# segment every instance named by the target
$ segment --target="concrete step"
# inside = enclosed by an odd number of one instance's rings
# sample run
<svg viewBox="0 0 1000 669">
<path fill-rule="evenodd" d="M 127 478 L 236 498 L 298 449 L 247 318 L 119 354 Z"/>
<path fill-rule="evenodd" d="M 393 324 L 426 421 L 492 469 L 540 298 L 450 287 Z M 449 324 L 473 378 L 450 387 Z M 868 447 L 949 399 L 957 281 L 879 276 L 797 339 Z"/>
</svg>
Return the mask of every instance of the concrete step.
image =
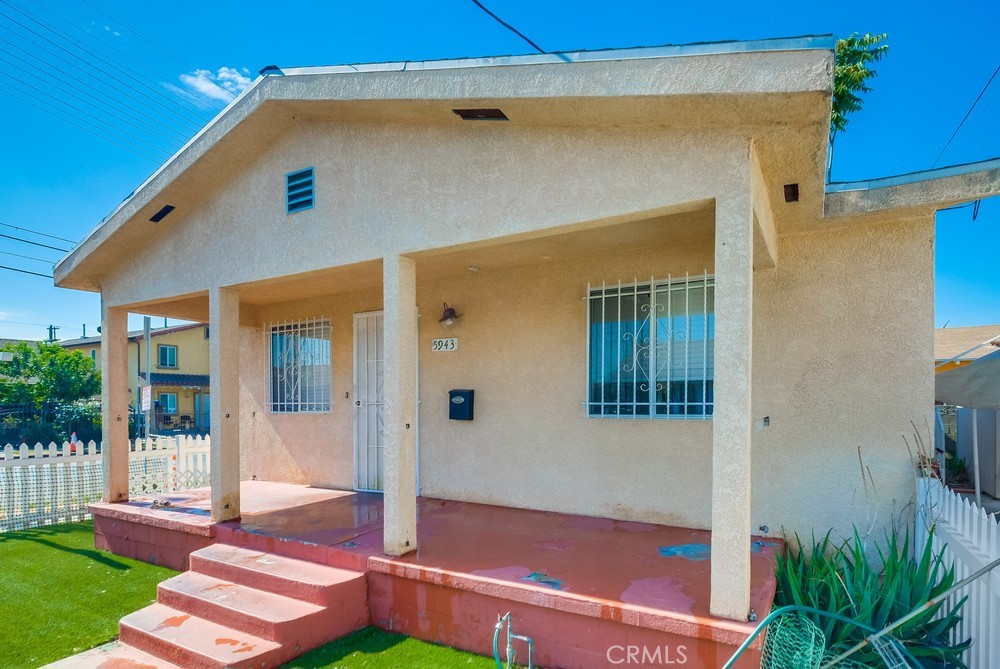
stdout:
<svg viewBox="0 0 1000 669">
<path fill-rule="evenodd" d="M 192 571 L 226 581 L 323 606 L 342 608 L 348 602 L 347 610 L 360 609 L 367 611 L 367 588 L 366 575 L 361 572 L 343 569 L 224 544 L 216 544 L 191 553 L 190 562 Z"/>
<path fill-rule="evenodd" d="M 282 647 L 280 644 L 197 617 L 157 603 L 126 616 L 120 621 L 120 642 L 188 669 L 208 669 L 264 667 L 274 667 L 295 656 L 299 651 Z"/>
<path fill-rule="evenodd" d="M 47 665 L 42 669 L 93 669 L 97 668 L 114 669 L 182 669 L 181 667 L 131 646 L 115 641 Z"/>
<path fill-rule="evenodd" d="M 186 572 L 158 584 L 157 602 L 182 612 L 209 620 L 224 622 L 228 626 L 243 632 L 281 643 L 295 643 L 298 636 L 296 628 L 313 625 L 327 626 L 330 616 L 328 609 L 319 605 L 248 587 L 195 572 Z"/>
</svg>

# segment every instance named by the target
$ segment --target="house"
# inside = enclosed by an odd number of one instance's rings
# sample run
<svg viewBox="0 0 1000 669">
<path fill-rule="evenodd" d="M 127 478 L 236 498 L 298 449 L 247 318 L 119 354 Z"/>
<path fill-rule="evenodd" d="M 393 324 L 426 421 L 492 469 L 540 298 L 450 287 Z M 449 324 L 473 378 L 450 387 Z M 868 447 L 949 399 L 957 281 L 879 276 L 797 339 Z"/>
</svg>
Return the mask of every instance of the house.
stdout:
<svg viewBox="0 0 1000 669">
<path fill-rule="evenodd" d="M 623 625 L 715 642 L 747 632 L 747 619 L 770 606 L 760 551 L 783 533 L 850 532 L 853 522 L 878 527 L 905 513 L 914 497 L 914 464 L 899 442 L 930 421 L 933 402 L 933 240 L 936 209 L 1000 192 L 1000 160 L 856 183 L 825 183 L 835 41 L 809 38 L 413 63 L 265 69 L 255 83 L 144 183 L 55 268 L 57 286 L 102 293 L 106 502 L 94 514 L 121 520 L 143 505 L 129 503 L 122 414 L 128 409 L 126 314 L 140 312 L 209 323 L 213 483 L 203 517 L 218 533 L 276 552 L 295 526 L 312 546 L 335 529 L 377 521 L 375 534 L 340 534 L 320 560 L 354 559 L 363 547 L 374 551 L 352 565 L 367 574 L 373 619 L 402 631 L 484 651 L 501 583 L 519 621 L 544 608 L 577 631 L 573 649 L 546 635 L 536 647 L 551 665 L 594 666 L 578 655 Z M 627 560 L 661 563 L 612 548 L 668 526 L 692 538 L 659 554 L 690 564 L 701 585 L 682 590 L 662 572 L 629 578 Z M 340 490 L 357 504 L 336 518 L 318 503 L 272 513 L 273 525 L 259 525 L 264 482 Z M 544 551 L 546 564 L 597 535 L 603 539 L 575 557 L 593 580 L 615 580 L 611 594 L 588 600 L 600 587 L 560 594 L 561 576 L 524 563 Z M 575 528 L 579 541 L 519 535 L 521 524 L 497 522 L 518 510 L 534 522 Z M 234 548 L 211 548 L 190 566 L 230 575 L 220 563 L 251 559 Z M 473 512 L 477 520 L 444 551 L 440 533 Z M 133 640 L 154 614 L 122 624 Z M 461 630 L 449 616 L 470 615 L 478 615 Z M 867 490 L 858 455 L 878 486 Z M 178 271 L 150 274 L 153 259 Z M 662 619 L 652 609 L 681 607 Z"/>
<path fill-rule="evenodd" d="M 154 346 L 150 349 L 152 400 L 154 408 L 151 431 L 173 433 L 178 430 L 207 433 L 210 428 L 210 395 L 208 346 L 209 328 L 204 322 L 150 329 L 150 338 Z M 143 329 L 127 333 L 128 387 L 133 408 L 142 407 L 142 387 L 146 385 L 146 346 Z M 99 336 L 58 341 L 64 348 L 79 351 L 92 359 L 97 367 L 101 366 L 102 340 Z"/>
<path fill-rule="evenodd" d="M 969 364 L 973 361 L 990 354 L 1000 348 L 1000 324 L 989 325 L 943 328 L 935 329 L 934 346 L 935 369 L 938 373 Z"/>
</svg>

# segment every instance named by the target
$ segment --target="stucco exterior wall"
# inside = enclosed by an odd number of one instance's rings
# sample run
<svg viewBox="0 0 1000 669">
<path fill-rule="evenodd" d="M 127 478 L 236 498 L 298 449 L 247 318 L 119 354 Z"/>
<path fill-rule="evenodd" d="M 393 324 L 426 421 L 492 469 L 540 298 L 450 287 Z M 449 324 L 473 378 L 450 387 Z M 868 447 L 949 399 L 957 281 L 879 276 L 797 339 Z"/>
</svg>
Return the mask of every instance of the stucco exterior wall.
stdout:
<svg viewBox="0 0 1000 669">
<path fill-rule="evenodd" d="M 692 224 L 704 226 L 704 233 L 680 246 L 647 248 L 610 256 L 593 256 L 472 273 L 417 284 L 420 318 L 420 477 L 423 495 L 704 528 L 711 522 L 711 421 L 585 417 L 586 304 L 583 299 L 587 282 L 622 281 L 712 270 L 713 234 L 703 215 L 691 214 Z M 932 333 L 933 223 L 922 221 L 868 228 L 849 228 L 780 237 L 782 263 L 775 269 L 755 272 L 753 403 L 758 426 L 753 445 L 753 526 L 768 525 L 772 532 L 850 531 L 851 524 L 879 527 L 906 509 L 914 493 L 903 438 L 912 440 L 915 425 L 926 433 L 933 396 L 929 368 Z M 242 342 L 242 475 L 343 488 L 353 487 L 353 400 L 346 397 L 353 384 L 353 313 L 381 309 L 381 293 L 365 291 L 266 307 L 253 312 L 260 324 L 292 318 L 330 317 L 333 325 L 333 409 L 328 415 L 269 414 L 265 406 L 265 339 L 261 327 L 245 327 Z M 452 388 L 476 389 L 476 420 L 467 424 L 447 420 L 447 391 Z M 464 314 L 453 329 L 445 330 L 437 322 L 443 301 Z M 458 336 L 460 349 L 453 353 L 431 353 L 431 338 Z M 858 450 L 872 480 L 862 482 Z"/>
<path fill-rule="evenodd" d="M 714 233 L 711 200 L 732 190 L 734 173 L 747 174 L 749 139 L 739 130 L 695 130 L 652 128 L 552 128 L 494 124 L 452 126 L 307 122 L 279 138 L 191 212 L 178 211 L 160 225 L 157 243 L 122 261 L 104 281 L 105 303 L 126 305 L 408 253 L 416 253 L 420 367 L 420 478 L 424 495 L 706 528 L 711 523 L 712 421 L 586 418 L 586 313 L 583 298 L 587 282 L 645 279 L 713 269 Z M 909 503 L 913 492 L 903 438 L 928 425 L 932 403 L 933 222 L 930 218 L 791 234 L 776 230 L 777 267 L 754 272 L 753 401 L 755 419 L 771 418 L 753 437 L 753 524 L 805 533 L 859 524 L 882 523 Z M 241 476 L 350 489 L 353 484 L 353 314 L 382 308 L 382 288 L 374 287 L 315 298 L 267 303 L 266 290 L 240 309 Z M 684 210 L 703 235 L 687 235 L 684 242 L 576 257 L 567 251 L 551 262 L 532 260 L 474 273 L 434 274 L 432 249 L 477 247 L 492 239 L 522 240 L 556 229 L 569 232 Z M 333 327 L 333 408 L 326 414 L 272 414 L 267 410 L 264 325 L 274 320 L 329 317 Z M 317 207 L 287 216 L 282 197 L 285 172 L 316 166 Z M 464 425 L 446 420 L 446 391 L 451 388 L 477 389 L 476 421 Z M 142 278 L 152 257 L 185 268 L 150 281 Z M 464 313 L 455 329 L 445 332 L 437 323 L 443 301 Z M 431 353 L 431 338 L 459 336 L 458 353 Z M 857 448 L 874 481 L 863 486 Z"/>
</svg>

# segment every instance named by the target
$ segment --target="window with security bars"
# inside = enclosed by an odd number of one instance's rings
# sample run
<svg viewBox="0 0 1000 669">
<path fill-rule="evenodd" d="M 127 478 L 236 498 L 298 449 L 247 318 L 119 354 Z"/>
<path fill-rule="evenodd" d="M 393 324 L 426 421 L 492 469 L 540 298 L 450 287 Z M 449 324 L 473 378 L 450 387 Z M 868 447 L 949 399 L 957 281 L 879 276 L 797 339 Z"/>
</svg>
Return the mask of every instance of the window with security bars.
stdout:
<svg viewBox="0 0 1000 669">
<path fill-rule="evenodd" d="M 706 275 L 641 283 L 588 286 L 588 416 L 644 418 L 708 418 L 713 414 L 714 386 L 714 278 Z"/>
<path fill-rule="evenodd" d="M 332 369 L 331 364 L 331 326 L 329 320 L 313 320 L 272 324 L 267 328 L 269 365 L 270 411 L 276 413 L 328 412 L 331 406 Z"/>
</svg>

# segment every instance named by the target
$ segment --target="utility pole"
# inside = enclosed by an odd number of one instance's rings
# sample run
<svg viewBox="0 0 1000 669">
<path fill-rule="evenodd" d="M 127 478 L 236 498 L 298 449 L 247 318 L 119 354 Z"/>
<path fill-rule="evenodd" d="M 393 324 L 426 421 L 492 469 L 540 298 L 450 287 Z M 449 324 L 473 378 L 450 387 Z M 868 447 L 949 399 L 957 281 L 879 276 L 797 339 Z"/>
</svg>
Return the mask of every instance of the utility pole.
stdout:
<svg viewBox="0 0 1000 669">
<path fill-rule="evenodd" d="M 151 320 L 150 316 L 144 316 L 144 334 L 146 366 L 146 383 L 147 387 L 151 386 L 151 344 L 150 340 Z M 146 407 L 145 416 L 145 436 L 148 442 L 150 435 L 150 425 L 152 406 L 151 387 L 148 392 L 150 393 L 150 400 Z"/>
<path fill-rule="evenodd" d="M 59 328 L 58 326 L 50 325 L 48 327 L 48 342 L 53 342 L 57 341 L 56 332 Z"/>
</svg>

